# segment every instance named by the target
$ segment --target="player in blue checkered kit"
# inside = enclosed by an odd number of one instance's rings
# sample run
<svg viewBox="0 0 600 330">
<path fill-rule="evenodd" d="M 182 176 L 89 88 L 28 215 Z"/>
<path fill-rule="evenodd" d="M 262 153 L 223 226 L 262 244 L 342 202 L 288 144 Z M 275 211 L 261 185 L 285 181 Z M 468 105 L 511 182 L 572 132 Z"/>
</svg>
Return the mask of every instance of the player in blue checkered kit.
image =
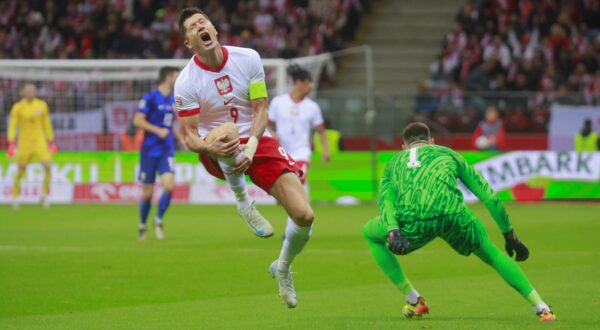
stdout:
<svg viewBox="0 0 600 330">
<path fill-rule="evenodd" d="M 163 191 L 159 199 L 157 214 L 154 221 L 155 237 L 160 240 L 164 239 L 163 217 L 170 204 L 174 185 L 174 167 L 175 135 L 179 135 L 173 127 L 175 117 L 173 88 L 180 69 L 173 67 L 160 68 L 158 86 L 143 97 L 135 114 L 133 123 L 137 127 L 144 130 L 144 137 L 140 152 L 140 163 L 139 178 L 143 185 L 143 194 L 140 206 L 139 240 L 145 240 L 147 230 L 147 219 L 152 205 L 153 189 L 157 172 L 160 176 L 160 180 Z"/>
</svg>

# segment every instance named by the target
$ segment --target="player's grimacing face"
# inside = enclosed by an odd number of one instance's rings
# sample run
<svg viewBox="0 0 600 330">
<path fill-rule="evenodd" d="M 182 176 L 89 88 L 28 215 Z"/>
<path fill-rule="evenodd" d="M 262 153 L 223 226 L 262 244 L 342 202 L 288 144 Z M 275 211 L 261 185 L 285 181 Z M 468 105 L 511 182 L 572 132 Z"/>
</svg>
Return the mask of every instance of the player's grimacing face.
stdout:
<svg viewBox="0 0 600 330">
<path fill-rule="evenodd" d="M 218 44 L 217 36 L 218 34 L 213 24 L 202 14 L 195 14 L 187 19 L 184 23 L 186 30 L 186 39 L 184 43 L 186 47 L 190 48 L 196 52 L 204 52 L 212 50 L 216 48 Z"/>
</svg>

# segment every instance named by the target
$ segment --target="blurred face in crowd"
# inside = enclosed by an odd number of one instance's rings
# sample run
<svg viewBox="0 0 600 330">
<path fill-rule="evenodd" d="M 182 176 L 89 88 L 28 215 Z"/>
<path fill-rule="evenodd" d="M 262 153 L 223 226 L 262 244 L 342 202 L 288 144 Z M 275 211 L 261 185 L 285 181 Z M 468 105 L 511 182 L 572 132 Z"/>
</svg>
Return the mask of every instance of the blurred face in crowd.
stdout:
<svg viewBox="0 0 600 330">
<path fill-rule="evenodd" d="M 312 92 L 313 84 L 312 80 L 296 80 L 294 83 L 294 87 L 302 97 L 305 97 Z"/>
<path fill-rule="evenodd" d="M 498 118 L 498 113 L 497 109 L 493 106 L 491 106 L 486 109 L 485 117 L 486 121 L 491 123 L 496 121 Z"/>
<path fill-rule="evenodd" d="M 24 85 L 22 93 L 23 93 L 23 97 L 28 100 L 32 100 L 32 99 L 36 98 L 37 94 L 37 89 L 35 85 L 30 83 L 29 83 L 25 85 Z"/>
<path fill-rule="evenodd" d="M 198 13 L 186 19 L 184 23 L 185 31 L 185 40 L 184 42 L 185 46 L 191 49 L 195 52 L 204 54 L 217 48 L 219 44 L 217 37 L 218 34 L 213 24 L 203 15 Z"/>
</svg>

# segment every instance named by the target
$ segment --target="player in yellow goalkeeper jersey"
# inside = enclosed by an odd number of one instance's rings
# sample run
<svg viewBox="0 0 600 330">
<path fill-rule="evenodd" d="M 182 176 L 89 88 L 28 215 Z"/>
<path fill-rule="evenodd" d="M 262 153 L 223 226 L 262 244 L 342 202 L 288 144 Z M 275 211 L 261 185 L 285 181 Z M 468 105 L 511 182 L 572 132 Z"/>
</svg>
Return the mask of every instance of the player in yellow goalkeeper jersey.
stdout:
<svg viewBox="0 0 600 330">
<path fill-rule="evenodd" d="M 13 192 L 13 208 L 19 208 L 18 199 L 20 192 L 21 180 L 24 176 L 27 165 L 32 162 L 33 157 L 42 164 L 45 172 L 42 189 L 42 203 L 45 207 L 49 206 L 48 194 L 51 177 L 51 154 L 57 151 L 57 148 L 53 141 L 54 137 L 47 103 L 37 97 L 37 89 L 34 83 L 26 83 L 23 87 L 22 92 L 23 98 L 14 104 L 11 110 L 8 137 L 9 144 L 7 154 L 11 159 L 14 155 L 18 166 L 18 171 L 14 179 Z"/>
</svg>

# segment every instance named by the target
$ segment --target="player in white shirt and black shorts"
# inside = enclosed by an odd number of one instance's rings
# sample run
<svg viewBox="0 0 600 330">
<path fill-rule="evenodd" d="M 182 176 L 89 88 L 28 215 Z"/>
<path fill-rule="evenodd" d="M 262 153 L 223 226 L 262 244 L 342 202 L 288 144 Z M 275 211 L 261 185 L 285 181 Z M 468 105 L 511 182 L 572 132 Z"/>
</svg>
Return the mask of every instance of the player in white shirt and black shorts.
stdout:
<svg viewBox="0 0 600 330">
<path fill-rule="evenodd" d="M 296 306 L 297 300 L 292 278 L 291 263 L 302 250 L 310 238 L 314 214 L 299 178 L 303 173 L 293 158 L 289 156 L 283 147 L 265 131 L 268 123 L 268 101 L 264 70 L 259 54 L 252 49 L 219 45 L 216 28 L 199 8 L 185 8 L 180 14 L 178 25 L 185 46 L 193 51 L 194 55 L 178 76 L 175 86 L 175 103 L 186 146 L 191 150 L 199 153 L 200 160 L 211 175 L 225 179 L 236 196 L 238 212 L 257 236 L 268 237 L 273 236 L 273 228 L 254 207 L 254 202 L 249 200 L 246 189 L 245 174 L 249 175 L 252 182 L 276 198 L 286 211 L 289 216 L 285 232 L 285 239 L 278 259 L 271 264 L 269 270 L 273 277 L 278 279 L 279 293 L 284 302 L 291 308 Z"/>
<path fill-rule="evenodd" d="M 275 136 L 288 153 L 295 160 L 302 170 L 303 174 L 301 180 L 304 184 L 307 177 L 312 151 L 312 146 L 311 139 L 313 130 L 318 132 L 323 149 L 322 158 L 325 161 L 329 161 L 330 157 L 329 147 L 323 118 L 321 110 L 318 104 L 307 96 L 312 92 L 313 85 L 313 81 L 310 74 L 307 70 L 295 65 L 288 67 L 288 73 L 292 79 L 293 85 L 290 92 L 276 97 L 271 101 L 269 108 L 269 122 L 271 131 L 275 132 Z"/>
</svg>

